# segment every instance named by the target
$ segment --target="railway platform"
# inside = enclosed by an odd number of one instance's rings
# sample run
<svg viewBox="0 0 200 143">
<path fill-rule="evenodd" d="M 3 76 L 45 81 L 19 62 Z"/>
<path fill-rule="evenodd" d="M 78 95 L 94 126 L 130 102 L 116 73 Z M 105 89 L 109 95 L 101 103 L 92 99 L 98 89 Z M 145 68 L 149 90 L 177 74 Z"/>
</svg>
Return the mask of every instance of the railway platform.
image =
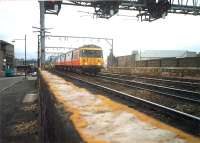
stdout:
<svg viewBox="0 0 200 143">
<path fill-rule="evenodd" d="M 162 143 L 196 143 L 200 142 L 200 138 L 196 137 L 147 115 L 131 107 L 114 101 L 107 97 L 100 94 L 95 90 L 91 90 L 83 88 L 74 83 L 70 82 L 59 76 L 46 71 L 41 71 L 40 76 L 40 94 L 41 108 L 42 142 L 56 142 L 60 143 L 67 142 L 80 143 L 84 142 L 91 143 L 110 143 L 114 142 L 121 143 Z"/>
<path fill-rule="evenodd" d="M 40 143 L 39 132 L 39 111 L 38 92 L 36 84 L 36 77 L 33 77 L 27 76 L 25 80 L 24 76 L 20 76 L 16 77 L 1 77 L 0 80 L 0 143 Z"/>
</svg>

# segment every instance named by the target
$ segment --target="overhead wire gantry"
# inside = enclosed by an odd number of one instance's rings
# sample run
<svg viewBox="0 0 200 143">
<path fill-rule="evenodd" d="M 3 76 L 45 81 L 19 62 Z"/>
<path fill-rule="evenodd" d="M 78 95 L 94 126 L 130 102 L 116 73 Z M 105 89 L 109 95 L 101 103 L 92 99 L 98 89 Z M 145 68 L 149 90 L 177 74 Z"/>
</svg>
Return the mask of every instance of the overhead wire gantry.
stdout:
<svg viewBox="0 0 200 143">
<path fill-rule="evenodd" d="M 116 14 L 120 10 L 124 10 L 137 11 L 139 12 L 136 16 L 142 20 L 140 21 L 151 21 L 167 16 L 168 13 L 182 14 L 199 15 L 200 15 L 200 0 L 62 0 L 64 1 L 59 1 L 64 5 L 80 6 L 87 7 L 93 7 L 94 9 L 94 15 L 99 18 L 110 18 Z"/>
</svg>

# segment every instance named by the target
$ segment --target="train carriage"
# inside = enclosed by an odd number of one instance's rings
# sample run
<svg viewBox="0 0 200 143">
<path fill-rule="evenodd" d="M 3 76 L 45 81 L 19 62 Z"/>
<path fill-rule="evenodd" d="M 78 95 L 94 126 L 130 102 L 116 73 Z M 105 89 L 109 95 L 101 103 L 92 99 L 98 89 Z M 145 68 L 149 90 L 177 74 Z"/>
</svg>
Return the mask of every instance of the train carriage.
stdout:
<svg viewBox="0 0 200 143">
<path fill-rule="evenodd" d="M 59 56 L 56 61 L 55 64 L 55 68 L 63 69 L 65 70 L 82 72 L 93 73 L 95 74 L 99 72 L 103 66 L 103 55 L 102 48 L 98 46 L 94 45 L 85 45 L 83 46 L 78 48 L 74 50 L 68 52 Z"/>
</svg>

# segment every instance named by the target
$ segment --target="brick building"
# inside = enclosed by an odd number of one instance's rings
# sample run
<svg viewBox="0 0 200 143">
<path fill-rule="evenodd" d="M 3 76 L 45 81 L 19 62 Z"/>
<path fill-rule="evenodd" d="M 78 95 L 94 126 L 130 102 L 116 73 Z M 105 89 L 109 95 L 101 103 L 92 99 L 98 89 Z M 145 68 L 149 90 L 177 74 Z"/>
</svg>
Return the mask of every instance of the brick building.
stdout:
<svg viewBox="0 0 200 143">
<path fill-rule="evenodd" d="M 4 70 L 5 67 L 10 66 L 8 67 L 13 67 L 14 65 L 14 45 L 11 44 L 5 41 L 1 40 L 0 41 L 0 70 Z"/>
</svg>

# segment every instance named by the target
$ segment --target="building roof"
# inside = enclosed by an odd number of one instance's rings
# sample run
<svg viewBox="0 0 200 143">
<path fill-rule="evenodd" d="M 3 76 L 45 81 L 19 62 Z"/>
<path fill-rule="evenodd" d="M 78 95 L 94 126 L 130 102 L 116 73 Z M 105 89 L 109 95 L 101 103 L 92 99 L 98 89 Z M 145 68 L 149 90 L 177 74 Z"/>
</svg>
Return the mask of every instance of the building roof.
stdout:
<svg viewBox="0 0 200 143">
<path fill-rule="evenodd" d="M 5 44 L 6 46 L 6 44 L 10 45 L 14 45 L 3 40 L 0 40 L 0 44 Z"/>
<path fill-rule="evenodd" d="M 196 57 L 197 55 L 197 53 L 196 52 L 180 50 L 146 50 L 144 51 L 140 52 L 142 53 L 138 53 L 138 58 L 141 58 L 143 60 L 153 59 L 166 58 L 174 58 L 172 57 L 177 58 L 192 57 Z"/>
</svg>

